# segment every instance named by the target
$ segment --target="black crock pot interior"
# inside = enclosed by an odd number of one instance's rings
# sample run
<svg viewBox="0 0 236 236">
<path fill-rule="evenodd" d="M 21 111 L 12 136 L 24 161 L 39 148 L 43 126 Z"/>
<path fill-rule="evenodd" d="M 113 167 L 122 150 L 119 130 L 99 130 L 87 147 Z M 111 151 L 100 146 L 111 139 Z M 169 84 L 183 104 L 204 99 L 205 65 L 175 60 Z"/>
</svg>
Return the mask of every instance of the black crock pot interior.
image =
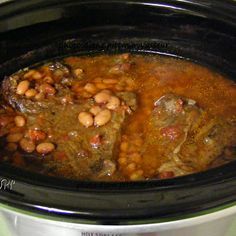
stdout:
<svg viewBox="0 0 236 236">
<path fill-rule="evenodd" d="M 30 1 L 14 1 L 3 4 L 0 8 L 0 79 L 20 69 L 45 60 L 71 54 L 119 53 L 124 52 L 163 54 L 187 59 L 210 67 L 226 75 L 231 79 L 235 79 L 236 75 L 235 67 L 236 35 L 236 7 L 234 1 L 121 1 L 117 0 L 108 1 L 102 0 L 72 1 L 68 0 L 60 1 L 34 0 Z M 140 182 L 114 183 L 90 182 L 77 181 L 44 176 L 26 171 L 4 164 L 0 164 L 0 178 L 15 179 L 15 184 L 12 190 L 0 190 L 0 201 L 16 207 L 45 214 L 88 220 L 92 222 L 119 224 L 126 224 L 145 219 L 151 220 L 204 210 L 236 201 L 236 161 L 227 165 L 197 174 L 166 180 L 152 180 Z"/>
</svg>

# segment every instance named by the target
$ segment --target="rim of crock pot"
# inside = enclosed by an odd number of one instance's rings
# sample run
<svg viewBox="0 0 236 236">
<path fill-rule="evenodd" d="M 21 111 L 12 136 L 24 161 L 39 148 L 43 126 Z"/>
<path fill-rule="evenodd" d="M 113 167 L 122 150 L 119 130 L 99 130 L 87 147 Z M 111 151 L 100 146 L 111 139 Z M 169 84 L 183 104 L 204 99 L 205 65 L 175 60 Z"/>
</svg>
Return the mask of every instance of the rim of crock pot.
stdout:
<svg viewBox="0 0 236 236">
<path fill-rule="evenodd" d="M 236 18 L 235 13 L 235 5 L 234 0 L 224 0 L 226 1 L 216 0 L 207 1 L 203 0 L 161 0 L 83 0 L 77 2 L 78 5 L 89 4 L 121 4 L 119 3 L 130 5 L 143 5 L 155 7 L 171 8 L 173 10 L 183 11 L 186 13 L 200 16 L 205 17 L 204 13 L 205 9 L 207 11 L 211 10 L 211 15 L 208 11 L 208 16 L 214 19 L 220 17 L 222 21 L 226 23 L 236 25 L 235 18 Z M 76 4 L 73 0 L 61 0 L 59 4 L 57 0 L 44 1 L 46 0 L 32 0 L 24 1 L 10 0 L 1 4 L 0 13 L 0 20 L 3 20 L 4 18 L 13 17 L 20 13 L 25 13 L 36 9 L 45 8 L 55 7 L 55 5 L 63 5 L 63 4 L 67 6 L 71 4 Z M 45 22 L 48 20 L 43 20 L 41 22 Z M 18 25 L 18 27 L 22 26 Z"/>
<path fill-rule="evenodd" d="M 158 181 L 154 180 L 146 182 L 118 183 L 110 183 L 98 182 L 94 183 L 83 181 L 71 181 L 60 179 L 60 184 L 58 184 L 59 178 L 47 177 L 44 178 L 43 176 L 35 174 L 23 172 L 19 170 L 15 171 L 14 167 L 10 172 L 10 169 L 3 167 L 6 169 L 1 169 L 1 173 L 5 175 L 2 176 L 9 178 L 12 178 L 20 182 L 22 181 L 26 184 L 34 186 L 34 185 L 66 190 L 75 191 L 84 191 L 94 193 L 101 191 L 105 189 L 109 191 L 135 191 L 139 190 L 148 191 L 152 191 L 156 188 L 161 189 L 169 189 L 167 188 L 178 189 L 184 187 L 191 187 L 196 186 L 200 184 L 219 183 L 236 180 L 236 176 L 232 173 L 236 166 L 236 162 L 233 162 L 228 165 L 204 172 L 178 178 L 167 180 Z M 195 1 L 184 1 L 185 3 L 194 5 L 195 6 L 197 5 L 203 8 L 207 8 L 211 7 L 211 4 L 208 4 L 204 1 L 199 2 Z M 156 1 L 128 1 L 128 4 L 146 4 L 151 3 L 155 5 Z M 227 17 L 223 20 L 233 22 L 229 19 L 234 19 L 233 15 L 230 14 L 231 10 L 228 13 L 222 14 Z M 8 12 L 4 17 L 9 17 L 17 13 L 23 9 L 19 8 L 12 12 Z M 111 3 L 119 3 L 123 2 L 118 0 L 116 1 L 100 1 L 98 2 Z M 212 1 L 212 3 L 217 3 L 215 10 L 222 4 L 218 1 Z M 98 1 L 94 1 L 93 0 L 80 2 L 83 3 L 97 3 Z M 227 1 L 226 6 L 229 11 L 231 5 L 231 1 Z M 6 3 L 5 6 L 9 6 L 9 5 L 17 2 L 13 1 L 12 2 Z M 53 5 L 56 2 L 51 0 L 49 6 Z M 228 202 L 231 202 L 235 200 L 235 197 L 232 197 Z M 46 212 L 49 210 L 41 208 L 41 210 Z M 215 14 L 217 11 L 212 10 Z M 21 7 L 25 7 L 23 3 Z M 30 9 L 26 7 L 26 11 Z M 16 173 L 20 174 L 17 177 Z M 65 3 L 69 1 L 62 1 Z M 31 3 L 36 1 L 30 1 Z M 37 1 L 39 3 L 43 1 Z M 169 2 L 168 0 L 163 2 Z M 10 173 L 11 171 L 11 175 L 7 175 Z"/>
<path fill-rule="evenodd" d="M 61 217 L 42 214 L 35 212 L 30 212 L 26 210 L 17 208 L 3 203 L 0 203 L 0 209 L 5 210 L 9 212 L 12 212 L 29 217 L 32 217 L 40 219 L 47 221 L 52 221 L 59 222 L 63 221 L 63 223 L 80 224 L 94 225 L 111 226 L 118 226 L 124 227 L 122 226 L 143 225 L 151 225 L 167 223 L 171 222 L 172 223 L 177 221 L 190 220 L 204 216 L 216 213 L 223 213 L 224 210 L 229 209 L 233 209 L 233 211 L 228 213 L 228 215 L 230 215 L 235 214 L 236 206 L 236 202 L 232 202 L 234 203 L 227 204 L 209 209 L 193 213 L 182 214 L 177 216 L 172 216 L 164 218 L 144 219 L 136 221 L 132 220 L 131 220 L 117 224 L 110 224 L 106 222 L 104 223 L 101 221 L 95 221 L 80 219 L 78 218 L 74 219 L 70 219 Z"/>
</svg>

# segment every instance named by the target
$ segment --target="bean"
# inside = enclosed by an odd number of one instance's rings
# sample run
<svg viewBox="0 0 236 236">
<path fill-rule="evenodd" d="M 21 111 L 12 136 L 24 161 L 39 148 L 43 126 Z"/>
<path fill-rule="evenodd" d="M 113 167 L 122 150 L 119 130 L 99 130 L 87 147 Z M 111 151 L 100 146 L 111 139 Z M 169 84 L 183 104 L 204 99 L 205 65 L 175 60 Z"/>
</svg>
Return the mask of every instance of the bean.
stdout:
<svg viewBox="0 0 236 236">
<path fill-rule="evenodd" d="M 120 105 L 120 99 L 119 98 L 115 96 L 111 96 L 110 99 L 106 105 L 106 106 L 108 109 L 113 110 L 117 109 Z"/>
<path fill-rule="evenodd" d="M 95 83 L 101 83 L 102 82 L 102 78 L 98 77 L 97 77 L 92 81 Z"/>
<path fill-rule="evenodd" d="M 42 74 L 40 72 L 36 71 L 35 71 L 32 76 L 33 79 L 38 80 L 42 78 Z"/>
<path fill-rule="evenodd" d="M 97 93 L 94 97 L 95 102 L 98 103 L 107 103 L 110 99 L 111 95 L 106 92 L 100 91 L 102 92 Z"/>
<path fill-rule="evenodd" d="M 126 158 L 127 160 L 127 154 L 124 152 L 120 152 L 119 154 L 119 158 Z"/>
<path fill-rule="evenodd" d="M 115 84 L 119 81 L 116 79 L 103 79 L 103 81 L 101 81 L 105 84 Z"/>
<path fill-rule="evenodd" d="M 110 95 L 112 94 L 111 90 L 107 89 L 104 89 L 100 92 L 105 93 L 106 93 Z"/>
<path fill-rule="evenodd" d="M 138 180 L 142 180 L 143 178 L 143 171 L 142 170 L 138 170 L 136 171 L 132 174 L 130 176 L 130 180 L 135 180 L 133 181 Z"/>
<path fill-rule="evenodd" d="M 118 162 L 119 164 L 124 166 L 125 165 L 127 164 L 127 159 L 124 157 L 120 157 L 118 160 Z"/>
<path fill-rule="evenodd" d="M 24 138 L 20 140 L 20 146 L 25 152 L 32 153 L 35 149 L 35 144 L 31 141 L 25 138 Z"/>
<path fill-rule="evenodd" d="M 39 93 L 35 95 L 35 99 L 37 100 L 41 100 L 45 98 L 45 95 L 43 93 Z"/>
<path fill-rule="evenodd" d="M 96 87 L 99 89 L 106 89 L 110 86 L 108 84 L 100 83 L 96 83 Z"/>
<path fill-rule="evenodd" d="M 102 126 L 106 124 L 110 121 L 111 117 L 111 111 L 107 109 L 105 109 L 101 111 L 95 116 L 94 121 L 95 125 L 99 127 L 100 126 Z"/>
<path fill-rule="evenodd" d="M 128 142 L 122 142 L 120 146 L 120 150 L 124 152 L 126 152 L 127 151 L 129 146 Z"/>
<path fill-rule="evenodd" d="M 24 126 L 26 122 L 24 117 L 22 116 L 16 116 L 14 119 L 15 123 L 17 127 L 23 127 Z"/>
<path fill-rule="evenodd" d="M 24 95 L 25 93 L 28 89 L 30 84 L 28 80 L 24 80 L 20 82 L 17 87 L 16 92 L 18 95 Z"/>
<path fill-rule="evenodd" d="M 142 138 L 138 137 L 137 137 L 131 142 L 138 147 L 142 146 L 143 142 Z"/>
<path fill-rule="evenodd" d="M 35 70 L 29 70 L 25 75 L 24 73 L 24 78 L 27 79 L 31 77 L 33 79 L 37 80 L 42 78 L 42 74 L 39 72 Z"/>
<path fill-rule="evenodd" d="M 94 121 L 91 113 L 87 112 L 80 112 L 78 116 L 78 119 L 80 123 L 84 126 L 88 128 L 88 127 L 92 126 Z"/>
<path fill-rule="evenodd" d="M 44 142 L 46 143 L 39 143 L 41 144 L 37 145 L 36 150 L 37 152 L 44 155 L 49 153 L 53 151 L 55 149 L 55 145 L 54 144 L 49 142 Z"/>
<path fill-rule="evenodd" d="M 14 126 L 9 129 L 9 133 L 13 134 L 14 133 L 23 133 L 24 131 L 24 127 L 20 127 Z"/>
<path fill-rule="evenodd" d="M 91 113 L 96 116 L 102 109 L 98 106 L 94 106 L 88 111 Z"/>
<path fill-rule="evenodd" d="M 126 168 L 126 170 L 130 173 L 134 172 L 136 168 L 136 164 L 134 163 L 130 163 Z"/>
<path fill-rule="evenodd" d="M 74 75 L 75 73 L 76 77 L 80 77 L 83 73 L 83 70 L 79 68 L 78 68 L 74 70 Z"/>
<path fill-rule="evenodd" d="M 26 79 L 27 79 L 32 76 L 35 72 L 35 70 L 29 70 L 29 71 L 25 73 L 23 77 Z"/>
<path fill-rule="evenodd" d="M 22 133 L 14 133 L 12 134 L 8 134 L 6 138 L 7 142 L 11 143 L 15 143 L 20 141 L 22 139 L 23 135 Z"/>
<path fill-rule="evenodd" d="M 25 92 L 25 96 L 28 98 L 30 98 L 34 97 L 37 93 L 38 92 L 34 89 L 29 89 Z"/>
<path fill-rule="evenodd" d="M 87 83 L 84 87 L 84 89 L 88 92 L 93 94 L 96 93 L 97 88 L 96 87 L 95 85 L 91 83 Z"/>
<path fill-rule="evenodd" d="M 139 153 L 135 152 L 135 153 L 130 154 L 129 158 L 132 162 L 137 163 L 137 164 L 141 162 L 141 155 Z"/>
</svg>

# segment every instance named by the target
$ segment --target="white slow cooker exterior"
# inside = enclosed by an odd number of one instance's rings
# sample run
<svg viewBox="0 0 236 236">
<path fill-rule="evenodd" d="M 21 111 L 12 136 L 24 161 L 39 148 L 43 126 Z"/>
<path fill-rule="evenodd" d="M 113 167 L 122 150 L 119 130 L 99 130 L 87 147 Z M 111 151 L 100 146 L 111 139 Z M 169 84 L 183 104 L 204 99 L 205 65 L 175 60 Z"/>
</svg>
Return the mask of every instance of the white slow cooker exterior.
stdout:
<svg viewBox="0 0 236 236">
<path fill-rule="evenodd" d="M 235 236 L 236 232 L 232 228 L 236 226 L 236 205 L 235 205 L 213 212 L 197 216 L 193 216 L 183 219 L 177 219 L 165 222 L 148 224 L 128 225 L 96 225 L 66 222 L 61 219 L 60 220 L 54 219 L 48 219 L 39 215 L 33 214 L 27 214 L 27 212 L 18 211 L 18 210 L 0 205 L 0 236 L 26 236 L 30 235 L 37 236 L 113 236 L 129 235 L 132 236 L 136 235 L 159 236 Z M 179 217 L 182 217 L 180 212 Z M 229 232 L 230 228 L 232 232 Z"/>
<path fill-rule="evenodd" d="M 148 224 L 122 225 L 99 225 L 83 224 L 74 222 L 70 222 L 60 219 L 45 218 L 45 216 L 34 214 L 16 209 L 0 204 L 0 236 L 119 236 L 128 235 L 133 236 L 137 235 L 156 236 L 236 236 L 236 205 L 227 206 L 223 209 L 213 209 L 200 215 L 186 217 L 181 214 L 181 208 L 178 218 L 168 221 Z M 0 0 L 0 3 L 6 2 L 8 0 Z"/>
</svg>

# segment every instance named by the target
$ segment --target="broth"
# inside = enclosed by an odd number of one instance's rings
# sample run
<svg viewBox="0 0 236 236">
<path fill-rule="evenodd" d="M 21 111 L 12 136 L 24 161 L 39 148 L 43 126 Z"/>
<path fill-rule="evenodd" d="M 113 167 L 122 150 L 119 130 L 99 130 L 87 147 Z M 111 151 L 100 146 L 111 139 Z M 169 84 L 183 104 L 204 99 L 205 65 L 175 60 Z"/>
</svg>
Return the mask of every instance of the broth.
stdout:
<svg viewBox="0 0 236 236">
<path fill-rule="evenodd" d="M 139 55 L 126 53 L 117 55 L 81 56 L 72 56 L 49 62 L 33 68 L 22 70 L 4 79 L 2 86 L 2 94 L 0 116 L 0 125 L 1 147 L 4 151 L 0 157 L 0 161 L 9 163 L 16 166 L 48 175 L 85 180 L 128 181 L 171 178 L 206 170 L 235 160 L 236 106 L 235 102 L 236 94 L 236 87 L 234 82 L 205 67 L 180 59 L 155 55 Z"/>
</svg>

